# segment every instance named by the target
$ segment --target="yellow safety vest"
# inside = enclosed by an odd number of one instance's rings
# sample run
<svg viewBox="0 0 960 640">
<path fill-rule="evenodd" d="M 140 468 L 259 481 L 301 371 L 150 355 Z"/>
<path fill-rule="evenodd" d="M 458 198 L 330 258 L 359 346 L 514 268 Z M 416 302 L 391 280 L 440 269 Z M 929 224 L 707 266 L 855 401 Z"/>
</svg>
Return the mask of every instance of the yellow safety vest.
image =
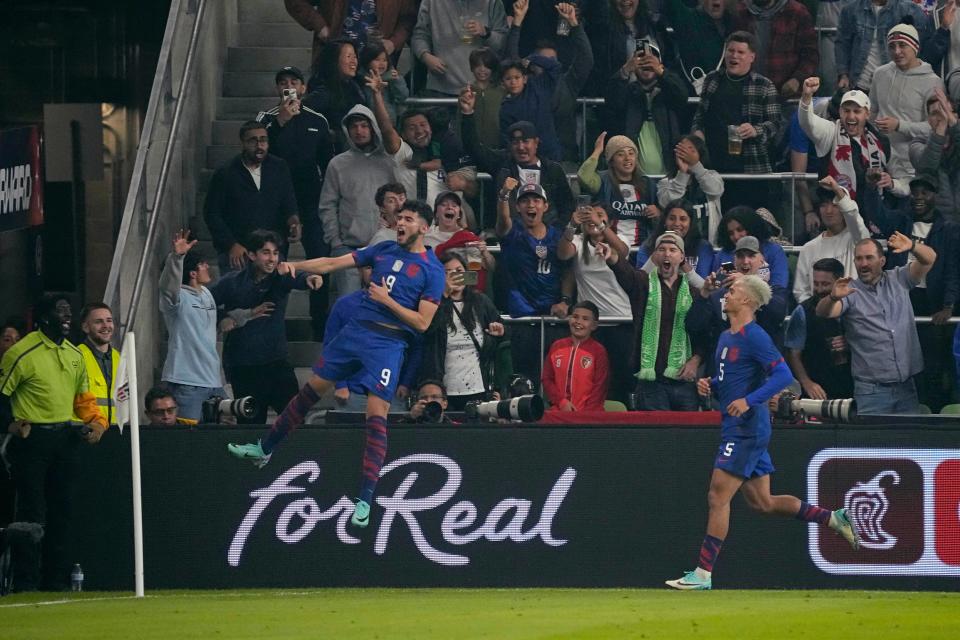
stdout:
<svg viewBox="0 0 960 640">
<path fill-rule="evenodd" d="M 83 358 L 89 383 L 89 391 L 94 394 L 99 410 L 110 425 L 116 425 L 116 413 L 113 399 L 119 361 L 119 352 L 111 346 L 111 384 L 108 389 L 106 380 L 101 370 L 97 359 L 89 347 L 85 343 L 78 346 Z M 74 416 L 73 421 L 82 422 L 78 417 Z"/>
</svg>

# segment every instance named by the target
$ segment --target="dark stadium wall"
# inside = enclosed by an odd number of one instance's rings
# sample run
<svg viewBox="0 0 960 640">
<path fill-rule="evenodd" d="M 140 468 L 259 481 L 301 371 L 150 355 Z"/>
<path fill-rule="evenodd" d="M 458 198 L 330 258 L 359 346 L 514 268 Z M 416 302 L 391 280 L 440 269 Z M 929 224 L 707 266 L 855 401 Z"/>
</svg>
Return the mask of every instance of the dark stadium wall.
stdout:
<svg viewBox="0 0 960 640">
<path fill-rule="evenodd" d="M 324 586 L 499 587 L 541 586 L 654 587 L 694 566 L 706 521 L 706 489 L 717 446 L 717 427 L 394 427 L 370 527 L 361 533 L 346 528 L 359 475 L 363 430 L 353 427 L 304 428 L 276 452 L 267 468 L 258 471 L 226 455 L 226 442 L 250 440 L 257 432 L 223 427 L 141 432 L 146 588 L 320 587 Z M 957 589 L 960 575 L 960 449 L 955 448 L 960 429 L 905 426 L 776 428 L 773 435 L 774 493 L 791 493 L 835 509 L 846 498 L 864 521 L 869 544 L 855 555 L 837 535 L 794 520 L 757 515 L 739 497 L 734 500 L 731 528 L 714 572 L 715 588 Z M 90 589 L 133 589 L 129 438 L 111 429 L 99 447 L 85 448 L 78 510 L 76 561 L 83 564 Z"/>
</svg>

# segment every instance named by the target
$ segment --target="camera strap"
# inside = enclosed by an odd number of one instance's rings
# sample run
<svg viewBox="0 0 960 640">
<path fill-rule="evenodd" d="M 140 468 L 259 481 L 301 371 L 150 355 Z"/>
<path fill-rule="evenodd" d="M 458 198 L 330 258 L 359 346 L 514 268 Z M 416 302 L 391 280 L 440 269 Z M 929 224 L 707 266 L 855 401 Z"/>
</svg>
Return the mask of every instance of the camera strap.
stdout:
<svg viewBox="0 0 960 640">
<path fill-rule="evenodd" d="M 474 333 L 467 328 L 461 312 L 458 308 L 455 301 L 451 300 L 451 305 L 460 322 L 461 325 L 470 338 L 476 350 L 478 359 L 478 364 L 480 368 L 482 381 L 485 390 L 489 390 L 488 383 L 487 384 L 488 373 L 485 369 L 482 362 L 482 348 Z"/>
</svg>

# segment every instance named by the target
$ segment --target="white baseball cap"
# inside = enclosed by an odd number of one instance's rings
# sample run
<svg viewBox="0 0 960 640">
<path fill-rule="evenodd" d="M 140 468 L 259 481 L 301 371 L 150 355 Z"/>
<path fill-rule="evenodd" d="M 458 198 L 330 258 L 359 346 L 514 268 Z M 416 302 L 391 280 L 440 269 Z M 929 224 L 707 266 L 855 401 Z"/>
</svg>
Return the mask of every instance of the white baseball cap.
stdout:
<svg viewBox="0 0 960 640">
<path fill-rule="evenodd" d="M 869 97 L 863 92 L 859 90 L 850 90 L 843 94 L 841 101 L 841 105 L 848 102 L 853 102 L 863 108 L 870 109 L 871 105 Z"/>
</svg>

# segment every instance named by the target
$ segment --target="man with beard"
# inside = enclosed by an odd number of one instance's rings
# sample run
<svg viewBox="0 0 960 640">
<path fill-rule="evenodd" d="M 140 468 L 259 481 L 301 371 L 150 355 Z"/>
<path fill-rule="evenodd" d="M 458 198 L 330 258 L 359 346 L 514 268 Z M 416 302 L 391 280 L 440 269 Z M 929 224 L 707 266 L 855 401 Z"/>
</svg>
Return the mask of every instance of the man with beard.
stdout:
<svg viewBox="0 0 960 640">
<path fill-rule="evenodd" d="M 684 259 L 684 240 L 678 233 L 667 231 L 657 238 L 654 252 L 651 259 L 655 266 L 650 272 L 634 269 L 631 263 L 604 244 L 597 247 L 615 273 L 618 282 L 630 299 L 634 322 L 634 343 L 631 370 L 639 381 L 637 388 L 638 409 L 650 411 L 697 411 L 699 404 L 694 382 L 705 351 L 694 351 L 684 324 L 693 304 L 696 293 L 681 270 Z"/>
<path fill-rule="evenodd" d="M 812 269 L 812 295 L 798 305 L 789 318 L 786 327 L 784 343 L 787 361 L 806 397 L 819 400 L 853 397 L 853 384 L 850 368 L 850 352 L 843 334 L 842 326 L 837 319 L 816 316 L 816 306 L 825 296 L 829 295 L 835 282 L 844 275 L 844 266 L 839 260 L 832 258 L 822 258 L 814 263 Z"/>
<path fill-rule="evenodd" d="M 394 161 L 394 177 L 412 198 L 431 203 L 443 192 L 452 191 L 473 196 L 477 192 L 476 170 L 461 148 L 456 136 L 448 136 L 443 145 L 436 144 L 431 124 L 426 112 L 414 109 L 407 110 L 400 117 L 399 134 L 385 106 L 382 90 L 385 84 L 376 71 L 370 71 L 365 82 L 372 92 L 374 113 L 383 136 L 384 150 Z M 438 153 L 433 148 L 438 146 L 442 146 Z"/>
<path fill-rule="evenodd" d="M 227 380 L 231 383 L 234 397 L 253 396 L 256 400 L 256 413 L 250 418 L 237 418 L 240 423 L 265 424 L 268 407 L 279 413 L 298 391 L 298 383 L 293 368 L 287 360 L 285 314 L 290 290 L 317 290 L 322 284 L 322 277 L 314 275 L 281 275 L 276 272 L 280 257 L 281 240 L 275 233 L 261 229 L 252 232 L 244 244 L 249 248 L 248 265 L 244 270 L 227 273 L 210 289 L 218 305 L 227 316 L 219 325 L 225 335 L 222 358 Z"/>
<path fill-rule="evenodd" d="M 907 265 L 884 271 L 886 261 L 881 244 L 873 239 L 864 239 L 856 244 L 855 259 L 859 280 L 848 277 L 839 278 L 834 284 L 830 294 L 820 300 L 816 308 L 817 315 L 826 318 L 840 318 L 852 356 L 852 373 L 854 380 L 854 394 L 859 414 L 915 414 L 920 410 L 914 379 L 923 369 L 923 361 L 909 291 L 917 286 L 930 271 L 938 257 L 934 250 L 897 231 L 888 241 L 888 247 L 896 254 L 910 253 L 915 258 Z"/>
<path fill-rule="evenodd" d="M 871 113 L 871 99 L 860 90 L 847 91 L 841 98 L 839 119 L 832 122 L 817 115 L 813 110 L 813 98 L 820 86 L 820 78 L 813 77 L 805 79 L 798 111 L 799 124 L 803 131 L 810 139 L 818 157 L 824 158 L 825 165 L 820 173 L 829 176 L 845 189 L 858 206 L 871 233 L 886 236 L 892 233 L 892 229 L 880 228 L 878 194 L 884 189 L 893 189 L 894 183 L 886 167 L 889 150 L 888 141 L 868 124 Z"/>
<path fill-rule="evenodd" d="M 813 288 L 812 265 L 824 258 L 834 258 L 840 261 L 845 271 L 854 274 L 853 248 L 858 241 L 870 235 L 863 222 L 856 204 L 847 193 L 830 175 L 820 181 L 820 187 L 817 191 L 819 202 L 818 209 L 823 232 L 805 244 L 800 250 L 794 280 L 793 292 L 797 301 L 801 303 L 811 296 Z"/>
<path fill-rule="evenodd" d="M 81 328 L 86 338 L 78 347 L 83 356 L 88 378 L 89 388 L 95 397 L 99 410 L 109 425 L 116 424 L 115 408 L 113 401 L 117 370 L 120 353 L 110 345 L 114 332 L 114 321 L 110 307 L 103 302 L 89 304 L 81 310 Z"/>
<path fill-rule="evenodd" d="M 610 127 L 638 144 L 637 164 L 644 175 L 658 175 L 668 173 L 675 169 L 673 145 L 681 136 L 679 119 L 686 109 L 688 90 L 681 75 L 666 68 L 661 59 L 660 49 L 652 43 L 645 43 L 608 82 L 605 97 L 606 105 L 611 114 L 621 114 L 620 123 L 610 123 Z"/>
<path fill-rule="evenodd" d="M 216 171 L 211 181 L 205 205 L 204 216 L 218 254 L 221 273 L 242 268 L 247 260 L 247 248 L 241 243 L 254 229 L 266 229 L 274 231 L 291 242 L 298 242 L 302 234 L 295 191 L 287 163 L 280 158 L 269 154 L 269 137 L 263 124 L 249 120 L 240 127 L 239 135 L 242 145 L 241 153 Z M 286 254 L 286 244 L 280 251 Z"/>
<path fill-rule="evenodd" d="M 385 242 L 335 258 L 319 258 L 296 263 L 280 263 L 278 271 L 281 275 L 294 274 L 300 270 L 320 275 L 339 270 L 369 266 L 373 268 L 371 282 L 355 315 L 330 343 L 325 345 L 322 357 L 314 366 L 314 374 L 278 417 L 265 437 L 255 444 L 228 444 L 228 450 L 236 457 L 249 460 L 259 468 L 267 464 L 274 450 L 292 430 L 302 423 L 307 412 L 325 394 L 333 390 L 336 382 L 350 378 L 361 385 L 367 392 L 366 444 L 363 456 L 363 471 L 360 490 L 351 519 L 352 525 L 363 528 L 368 525 L 373 495 L 386 454 L 387 444 L 386 417 L 399 382 L 401 367 L 409 342 L 430 327 L 445 288 L 445 270 L 434 254 L 425 250 L 423 236 L 431 224 L 433 215 L 429 205 L 418 201 L 407 201 L 400 210 L 397 223 L 397 242 Z"/>
<path fill-rule="evenodd" d="M 71 328 L 72 313 L 69 301 L 61 296 L 47 295 L 34 307 L 39 329 L 26 336 L 7 351 L 0 362 L 0 424 L 5 425 L 8 439 L 5 456 L 10 465 L 11 476 L 16 486 L 16 506 L 15 521 L 43 525 L 42 560 L 31 547 L 13 555 L 13 590 L 18 591 L 44 590 L 67 591 L 71 564 L 69 538 L 74 481 L 77 469 L 80 441 L 95 445 L 109 426 L 90 390 L 82 353 L 66 338 Z M 73 414 L 78 415 L 83 424 L 79 426 L 70 422 Z"/>
<path fill-rule="evenodd" d="M 740 0 L 734 13 L 734 28 L 756 34 L 758 42 L 756 72 L 770 79 L 783 97 L 787 99 L 797 97 L 804 79 L 816 73 L 820 59 L 816 31 L 808 8 L 796 0 Z"/>
</svg>

